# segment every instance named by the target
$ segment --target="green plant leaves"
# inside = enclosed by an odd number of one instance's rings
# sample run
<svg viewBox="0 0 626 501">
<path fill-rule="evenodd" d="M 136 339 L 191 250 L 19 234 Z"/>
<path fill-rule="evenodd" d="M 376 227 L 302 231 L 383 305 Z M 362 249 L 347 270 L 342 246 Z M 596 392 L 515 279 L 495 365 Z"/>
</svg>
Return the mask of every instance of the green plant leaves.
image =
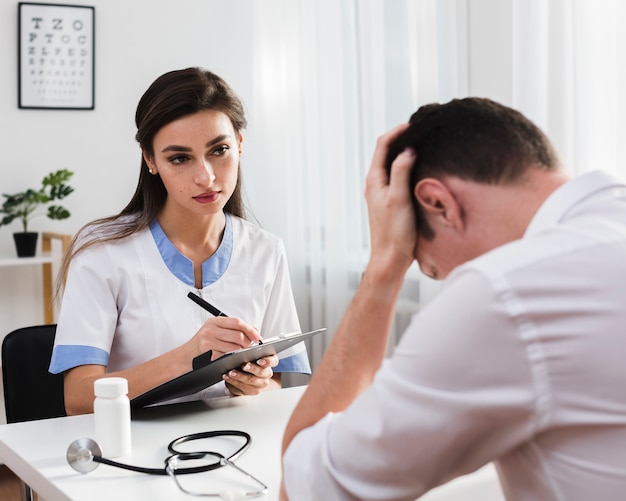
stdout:
<svg viewBox="0 0 626 501">
<path fill-rule="evenodd" d="M 49 206 L 48 208 L 47 217 L 51 219 L 58 220 L 65 219 L 70 217 L 70 212 L 63 207 L 59 206 Z"/>
<path fill-rule="evenodd" d="M 75 190 L 66 183 L 73 175 L 73 172 L 66 169 L 60 169 L 47 175 L 42 179 L 42 186 L 38 191 L 31 188 L 15 194 L 3 194 L 5 200 L 0 209 L 0 214 L 5 214 L 0 221 L 0 226 L 7 225 L 11 223 L 14 219 L 18 219 L 22 221 L 23 231 L 27 231 L 29 219 L 34 216 L 35 211 L 40 205 L 44 205 L 54 200 L 63 199 Z M 70 217 L 70 212 L 66 208 L 56 205 L 48 206 L 47 217 L 56 220 L 65 219 Z"/>
<path fill-rule="evenodd" d="M 63 184 L 56 186 L 57 185 L 52 185 L 49 193 L 49 200 L 61 199 L 65 197 L 74 191 L 73 187 Z"/>
<path fill-rule="evenodd" d="M 0 222 L 0 226 L 2 225 L 6 225 L 10 223 L 15 219 L 16 215 L 11 214 L 11 215 L 4 216 Z"/>
<path fill-rule="evenodd" d="M 71 178 L 74 173 L 66 169 L 62 169 L 51 173 L 45 176 L 42 183 L 44 187 L 47 186 L 57 186 L 62 184 Z"/>
</svg>

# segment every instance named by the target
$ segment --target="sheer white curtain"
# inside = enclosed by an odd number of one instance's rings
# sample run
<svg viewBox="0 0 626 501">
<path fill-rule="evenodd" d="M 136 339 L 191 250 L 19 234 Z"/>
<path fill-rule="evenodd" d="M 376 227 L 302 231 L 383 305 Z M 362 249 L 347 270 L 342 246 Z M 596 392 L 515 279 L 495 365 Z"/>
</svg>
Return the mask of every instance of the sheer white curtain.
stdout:
<svg viewBox="0 0 626 501">
<path fill-rule="evenodd" d="M 625 37 L 623 27 L 626 20 L 626 3 L 621 0 L 513 0 L 513 105 L 531 117 L 554 141 L 568 170 L 574 174 L 594 169 L 602 169 L 626 178 L 625 150 L 626 111 L 623 93 L 625 78 Z"/>
<path fill-rule="evenodd" d="M 246 178 L 253 205 L 262 225 L 282 237 L 287 248 L 294 292 L 303 329 L 329 327 L 330 335 L 350 297 L 351 272 L 356 272 L 352 259 L 364 246 L 364 222 L 361 192 L 363 154 L 359 147 L 358 63 L 355 45 L 356 28 L 350 2 L 321 1 L 317 2 L 271 0 L 254 3 L 255 57 L 254 79 L 255 87 L 252 134 L 255 138 L 257 155 L 266 160 L 262 167 L 255 157 L 255 174 Z M 319 361 L 326 339 L 320 339 L 308 349 L 314 364 Z M 263 201 L 258 195 L 262 193 L 271 198 Z"/>
<path fill-rule="evenodd" d="M 254 96 L 250 110 L 254 168 L 244 174 L 252 207 L 262 225 L 285 240 L 302 329 L 328 327 L 328 335 L 308 347 L 315 367 L 335 330 L 359 280 L 368 251 L 367 215 L 363 196 L 364 180 L 377 136 L 408 117 L 421 104 L 471 95 L 491 97 L 521 110 L 550 135 L 571 173 L 600 168 L 626 176 L 626 109 L 622 90 L 626 82 L 624 52 L 626 34 L 618 28 L 626 23 L 626 2 L 615 0 L 268 0 L 246 4 L 252 6 Z M 416 296 L 434 294 L 439 288 L 415 270 L 408 278 L 419 282 L 419 288 L 408 286 L 407 298 L 414 308 Z"/>
<path fill-rule="evenodd" d="M 437 20 L 450 15 L 458 1 L 360 0 L 266 0 L 253 3 L 254 57 L 254 92 L 249 135 L 254 141 L 254 169 L 244 173 L 251 205 L 261 224 L 280 236 L 286 244 L 296 299 L 303 329 L 329 327 L 326 337 L 313 342 L 309 348 L 313 366 L 317 365 L 344 312 L 362 272 L 369 246 L 366 211 L 363 194 L 365 176 L 377 137 L 394 125 L 407 120 L 420 101 L 449 99 L 456 90 L 458 44 L 455 29 L 444 33 L 436 28 Z"/>
</svg>

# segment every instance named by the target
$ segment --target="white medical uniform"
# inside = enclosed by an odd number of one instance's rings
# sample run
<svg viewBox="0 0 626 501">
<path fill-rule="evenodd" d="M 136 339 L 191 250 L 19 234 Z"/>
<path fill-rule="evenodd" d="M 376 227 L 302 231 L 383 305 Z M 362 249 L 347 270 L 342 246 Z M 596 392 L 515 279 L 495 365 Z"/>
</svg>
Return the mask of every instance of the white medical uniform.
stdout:
<svg viewBox="0 0 626 501">
<path fill-rule="evenodd" d="M 107 366 L 107 372 L 114 372 L 140 364 L 169 351 L 188 341 L 211 315 L 186 296 L 192 290 L 229 316 L 237 317 L 258 328 L 262 337 L 269 337 L 300 330 L 290 280 L 284 246 L 278 238 L 248 221 L 226 214 L 226 226 L 222 242 L 216 253 L 202 264 L 203 283 L 201 291 L 194 287 L 193 263 L 179 252 L 168 239 L 156 220 L 148 228 L 121 240 L 95 246 L 78 253 L 71 262 L 59 317 L 50 372 L 59 373 L 80 365 L 95 364 Z M 301 343 L 279 354 L 279 363 L 273 372 L 290 372 L 311 373 L 305 346 Z M 218 383 L 213 389 L 215 395 L 224 395 L 224 383 Z"/>
<path fill-rule="evenodd" d="M 343 413 L 330 414 L 295 437 L 284 457 L 285 484 L 290 500 L 413 500 L 438 485 L 495 461 L 507 501 L 624 501 L 626 491 L 626 185 L 604 173 L 592 172 L 571 180 L 554 192 L 538 210 L 522 239 L 503 246 L 461 266 L 451 273 L 442 292 L 414 317 L 391 358 L 385 361 L 370 387 Z"/>
</svg>

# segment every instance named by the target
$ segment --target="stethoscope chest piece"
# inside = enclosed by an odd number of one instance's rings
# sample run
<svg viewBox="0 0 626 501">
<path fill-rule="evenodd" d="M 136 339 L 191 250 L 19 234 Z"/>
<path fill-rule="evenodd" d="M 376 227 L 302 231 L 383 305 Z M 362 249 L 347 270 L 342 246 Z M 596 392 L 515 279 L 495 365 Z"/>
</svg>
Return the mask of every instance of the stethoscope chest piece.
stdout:
<svg viewBox="0 0 626 501">
<path fill-rule="evenodd" d="M 102 454 L 100 447 L 95 441 L 89 438 L 80 438 L 71 443 L 67 450 L 66 457 L 69 464 L 73 469 L 81 473 L 87 473 L 93 471 L 99 466 L 98 462 L 94 461 L 94 456 L 101 456 Z"/>
</svg>

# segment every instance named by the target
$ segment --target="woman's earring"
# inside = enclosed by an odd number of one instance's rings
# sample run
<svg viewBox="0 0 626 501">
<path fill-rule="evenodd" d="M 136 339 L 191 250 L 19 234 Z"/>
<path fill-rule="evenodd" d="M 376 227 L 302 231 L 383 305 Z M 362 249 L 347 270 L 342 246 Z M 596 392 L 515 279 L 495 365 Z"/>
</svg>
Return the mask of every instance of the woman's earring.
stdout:
<svg viewBox="0 0 626 501">
<path fill-rule="evenodd" d="M 148 170 L 150 174 L 154 174 L 153 170 L 150 168 Z"/>
</svg>

